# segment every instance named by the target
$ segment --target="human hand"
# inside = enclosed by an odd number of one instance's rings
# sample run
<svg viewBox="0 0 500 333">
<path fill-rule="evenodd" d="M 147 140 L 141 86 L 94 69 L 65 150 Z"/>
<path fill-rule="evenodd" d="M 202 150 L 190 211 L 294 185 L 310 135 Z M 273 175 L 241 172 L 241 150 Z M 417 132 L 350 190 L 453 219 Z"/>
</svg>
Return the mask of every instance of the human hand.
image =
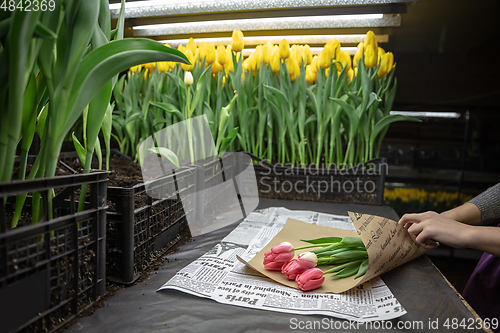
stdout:
<svg viewBox="0 0 500 333">
<path fill-rule="evenodd" d="M 410 236 L 416 243 L 425 248 L 430 249 L 437 247 L 436 241 L 443 243 L 456 248 L 463 248 L 467 247 L 467 237 L 470 226 L 456 221 L 452 219 L 432 211 L 428 211 L 428 212 L 416 214 L 405 214 L 398 223 L 406 229 L 407 229 Z"/>
</svg>

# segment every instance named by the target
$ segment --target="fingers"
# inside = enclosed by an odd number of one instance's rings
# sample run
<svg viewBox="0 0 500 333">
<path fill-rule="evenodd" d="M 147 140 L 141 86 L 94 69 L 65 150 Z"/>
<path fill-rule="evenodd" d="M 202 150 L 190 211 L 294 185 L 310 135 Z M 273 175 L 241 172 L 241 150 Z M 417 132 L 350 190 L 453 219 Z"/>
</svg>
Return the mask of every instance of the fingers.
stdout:
<svg viewBox="0 0 500 333">
<path fill-rule="evenodd" d="M 420 214 L 404 214 L 400 220 L 399 220 L 398 224 L 401 225 L 406 228 L 411 224 L 421 222 L 421 221 L 423 218 L 423 213 L 418 213 Z"/>
</svg>

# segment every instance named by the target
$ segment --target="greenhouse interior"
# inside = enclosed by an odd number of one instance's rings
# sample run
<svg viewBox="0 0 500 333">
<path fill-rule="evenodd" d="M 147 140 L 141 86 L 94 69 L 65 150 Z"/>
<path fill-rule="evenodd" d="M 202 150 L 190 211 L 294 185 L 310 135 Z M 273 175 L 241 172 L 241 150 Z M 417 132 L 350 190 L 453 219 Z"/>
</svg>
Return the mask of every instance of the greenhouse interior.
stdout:
<svg viewBox="0 0 500 333">
<path fill-rule="evenodd" d="M 500 332 L 500 76 L 497 67 L 500 50 L 499 0 L 329 0 L 313 1 L 215 0 L 0 0 L 0 175 L 0 332 L 284 332 L 295 331 Z"/>
</svg>

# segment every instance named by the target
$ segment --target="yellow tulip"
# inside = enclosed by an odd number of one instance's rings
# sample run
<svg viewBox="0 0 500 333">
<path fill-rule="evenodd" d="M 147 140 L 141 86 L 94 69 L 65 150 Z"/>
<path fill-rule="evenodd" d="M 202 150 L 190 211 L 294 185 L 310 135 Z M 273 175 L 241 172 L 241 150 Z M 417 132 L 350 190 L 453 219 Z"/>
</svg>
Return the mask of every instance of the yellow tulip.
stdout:
<svg viewBox="0 0 500 333">
<path fill-rule="evenodd" d="M 230 52 L 228 52 L 226 53 L 227 59 L 225 65 L 224 64 L 224 69 L 226 73 L 227 76 L 230 71 L 234 72 L 234 66 L 232 58 Z"/>
<path fill-rule="evenodd" d="M 385 75 L 389 74 L 392 70 L 393 67 L 394 57 L 392 52 L 388 52 L 381 57 L 380 65 L 378 73 L 378 77 L 380 78 L 384 75 Z"/>
<path fill-rule="evenodd" d="M 209 43 L 207 48 L 207 52 L 205 60 L 205 65 L 207 66 L 215 62 L 217 58 L 215 47 L 213 44 Z"/>
<path fill-rule="evenodd" d="M 143 67 L 150 71 L 150 74 L 156 67 L 156 62 L 151 62 L 149 63 L 143 64 Z"/>
<path fill-rule="evenodd" d="M 222 71 L 223 68 L 221 64 L 216 60 L 212 63 L 211 69 L 211 73 L 214 75 L 218 75 L 217 74 Z"/>
<path fill-rule="evenodd" d="M 365 47 L 369 45 L 371 45 L 377 49 L 378 51 L 378 44 L 376 38 L 376 36 L 374 32 L 370 30 L 370 31 L 367 32 L 364 42 Z"/>
<path fill-rule="evenodd" d="M 366 67 L 371 68 L 376 66 L 378 62 L 378 44 L 376 40 L 376 37 L 373 31 L 368 31 L 364 42 L 364 47 L 365 65 Z"/>
<path fill-rule="evenodd" d="M 354 75 L 354 71 L 351 67 L 347 72 L 348 80 L 350 82 L 352 82 Z"/>
<path fill-rule="evenodd" d="M 303 44 L 302 46 L 301 44 L 298 48 L 298 53 L 299 61 L 298 59 L 299 64 L 304 63 L 305 63 L 304 48 Z"/>
<path fill-rule="evenodd" d="M 287 59 L 289 56 L 290 58 L 290 48 L 288 43 L 285 38 L 280 42 L 279 47 L 279 55 L 281 59 Z"/>
<path fill-rule="evenodd" d="M 363 54 L 364 50 L 364 43 L 362 42 L 360 42 L 357 47 L 357 49 L 355 54 L 353 58 L 353 67 L 357 67 L 358 63 L 358 62 L 361 58 Z"/>
<path fill-rule="evenodd" d="M 329 68 L 331 61 L 331 57 L 329 51 L 329 49 L 325 47 L 321 52 L 319 57 L 318 62 L 319 66 L 324 69 Z"/>
<path fill-rule="evenodd" d="M 167 72 L 169 69 L 169 64 L 166 62 L 158 62 L 157 65 L 159 72 Z"/>
<path fill-rule="evenodd" d="M 365 45 L 364 56 L 364 63 L 367 68 L 372 68 L 376 66 L 377 64 L 377 48 L 376 48 L 372 45 Z"/>
<path fill-rule="evenodd" d="M 335 59 L 337 59 L 339 54 L 340 54 L 340 50 L 341 46 L 339 41 L 336 39 L 334 40 L 330 40 L 325 44 L 324 48 L 328 49 L 328 53 L 330 56 L 331 57 L 330 60 Z"/>
<path fill-rule="evenodd" d="M 175 62 L 167 62 L 169 65 L 169 69 L 167 70 L 171 71 L 175 68 L 176 64 Z"/>
<path fill-rule="evenodd" d="M 208 43 L 204 42 L 201 42 L 199 45 L 198 50 L 199 56 L 199 60 L 202 61 L 205 59 L 208 52 Z"/>
<path fill-rule="evenodd" d="M 242 65 L 243 69 L 244 72 L 248 72 L 251 68 L 252 64 L 252 62 L 250 58 L 248 58 L 244 60 Z"/>
<path fill-rule="evenodd" d="M 191 71 L 194 67 L 195 61 L 195 57 L 191 51 L 192 50 L 187 49 L 185 54 L 191 64 L 192 65 L 185 65 L 182 67 L 186 70 Z"/>
<path fill-rule="evenodd" d="M 185 53 L 186 47 L 184 45 L 180 44 L 179 44 L 177 48 L 178 50 L 179 51 L 183 53 Z"/>
<path fill-rule="evenodd" d="M 141 70 L 143 66 L 141 65 L 136 65 L 138 66 L 134 66 L 129 69 L 129 71 L 135 74 L 135 73 L 140 71 Z"/>
<path fill-rule="evenodd" d="M 279 73 L 280 69 L 280 58 L 279 51 L 274 51 L 272 54 L 270 64 L 271 64 L 271 68 L 273 73 Z"/>
<path fill-rule="evenodd" d="M 163 45 L 170 48 L 171 46 L 167 43 L 166 43 Z"/>
<path fill-rule="evenodd" d="M 267 66 L 270 63 L 272 54 L 273 45 L 268 41 L 263 47 L 262 51 L 262 55 L 264 60 L 264 62 Z"/>
<path fill-rule="evenodd" d="M 341 68 L 346 68 L 346 72 L 347 71 L 351 68 L 351 60 L 350 55 L 348 51 L 341 51 L 338 56 L 337 63 L 336 62 L 337 71 L 339 72 L 343 69 Z"/>
<path fill-rule="evenodd" d="M 256 51 L 251 55 L 252 61 L 252 69 L 256 69 L 255 68 L 259 71 L 262 63 L 263 57 L 262 51 L 263 47 L 259 45 L 258 47 L 257 45 Z"/>
<path fill-rule="evenodd" d="M 317 55 L 315 55 L 312 59 L 311 63 L 312 67 L 316 74 L 317 74 L 317 73 L 319 66 L 319 59 Z"/>
<path fill-rule="evenodd" d="M 296 78 L 300 77 L 300 68 L 297 61 L 291 57 L 289 57 L 286 61 L 286 63 L 290 78 L 292 82 L 296 80 Z"/>
<path fill-rule="evenodd" d="M 325 71 L 325 75 L 327 79 L 329 75 L 330 68 L 326 68 Z"/>
<path fill-rule="evenodd" d="M 295 44 L 291 46 L 290 51 L 290 56 L 298 62 L 300 62 L 301 61 L 299 53 L 299 45 Z"/>
<path fill-rule="evenodd" d="M 312 62 L 313 57 L 312 52 L 309 45 L 307 44 L 305 45 L 304 46 L 304 60 L 306 64 L 306 65 L 310 65 Z"/>
<path fill-rule="evenodd" d="M 244 37 L 243 33 L 239 30 L 233 30 L 232 37 L 232 45 L 231 50 L 235 52 L 241 52 L 244 47 L 244 43 L 243 39 Z"/>
<path fill-rule="evenodd" d="M 314 83 L 317 79 L 317 71 L 314 70 L 312 65 L 307 65 L 306 68 L 306 76 L 305 78 L 306 82 L 310 83 L 310 84 Z"/>
<path fill-rule="evenodd" d="M 186 48 L 191 51 L 191 52 L 193 55 L 196 54 L 197 47 L 196 43 L 193 38 L 190 38 L 187 44 Z"/>
<path fill-rule="evenodd" d="M 226 50 L 224 46 L 222 45 L 218 45 L 216 50 L 217 60 L 219 63 L 220 64 L 223 66 L 226 64 L 227 60 Z"/>
</svg>

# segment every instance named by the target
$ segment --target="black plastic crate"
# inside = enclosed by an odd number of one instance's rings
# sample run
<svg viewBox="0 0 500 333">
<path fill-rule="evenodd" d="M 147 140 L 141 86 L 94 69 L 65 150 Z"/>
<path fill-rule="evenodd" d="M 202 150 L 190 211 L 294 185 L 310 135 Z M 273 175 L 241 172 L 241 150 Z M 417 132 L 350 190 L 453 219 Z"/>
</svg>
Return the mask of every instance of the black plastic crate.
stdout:
<svg viewBox="0 0 500 333">
<path fill-rule="evenodd" d="M 195 169 L 190 168 L 183 168 L 176 171 L 175 175 L 163 177 L 160 181 L 166 183 L 175 181 L 183 178 L 184 182 L 177 182 L 188 184 L 185 188 L 177 188 L 174 192 L 165 194 L 161 199 L 154 199 L 148 195 L 146 187 L 143 183 L 128 188 L 114 187 L 108 187 L 108 204 L 109 202 L 107 233 L 107 275 L 110 280 L 121 283 L 129 284 L 134 282 L 140 275 L 144 271 L 163 253 L 179 242 L 188 228 L 186 214 L 193 213 L 184 211 L 180 196 L 184 191 L 194 191 L 188 186 L 194 186 L 196 177 Z"/>
<path fill-rule="evenodd" d="M 289 166 L 273 165 L 254 157 L 257 162 L 254 166 L 259 190 L 259 197 L 286 200 L 299 200 L 338 203 L 351 203 L 383 205 L 384 185 L 388 167 L 385 158 L 375 159 L 348 169 L 320 169 L 307 167 L 303 168 Z"/>
<path fill-rule="evenodd" d="M 105 294 L 105 240 L 107 172 L 95 173 L 15 182 L 0 184 L 0 222 L 1 226 L 0 243 L 0 331 L 18 331 L 35 332 L 56 330 L 94 303 L 100 296 Z M 19 227 L 9 230 L 7 224 L 14 208 L 15 196 L 24 193 L 41 193 L 44 210 L 48 213 L 49 205 L 47 197 L 52 188 L 58 194 L 53 201 L 53 218 L 48 220 L 48 214 L 37 224 Z M 78 195 L 81 184 L 90 184 L 88 208 L 81 212 L 76 212 Z M 29 199 L 26 206 L 28 212 L 30 204 Z"/>
</svg>

